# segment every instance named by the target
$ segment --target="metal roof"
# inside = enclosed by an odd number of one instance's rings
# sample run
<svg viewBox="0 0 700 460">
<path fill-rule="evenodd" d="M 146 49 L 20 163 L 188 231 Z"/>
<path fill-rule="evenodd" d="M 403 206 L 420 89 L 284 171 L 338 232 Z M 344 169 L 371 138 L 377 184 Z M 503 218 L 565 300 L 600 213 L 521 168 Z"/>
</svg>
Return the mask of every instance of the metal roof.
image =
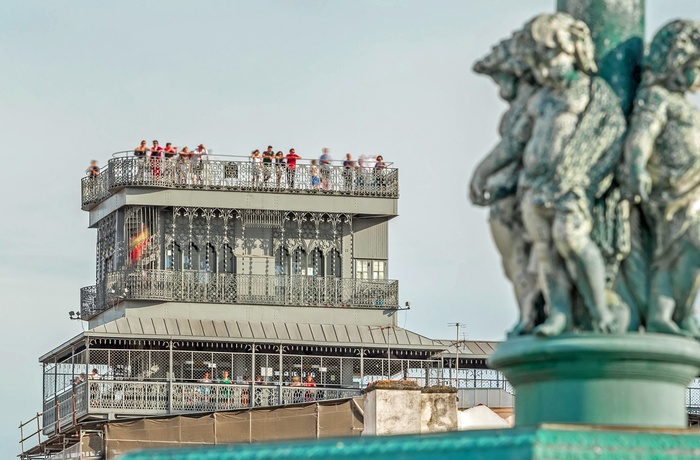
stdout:
<svg viewBox="0 0 700 460">
<path fill-rule="evenodd" d="M 388 345 L 410 349 L 444 350 L 446 345 L 440 341 L 436 341 L 411 331 L 395 326 L 366 326 L 335 324 L 320 324 L 219 320 L 132 317 L 121 318 L 89 330 L 84 333 L 91 337 L 146 338 L 168 338 L 206 341 L 211 340 L 219 340 L 232 341 L 249 340 L 261 343 L 269 343 L 292 342 L 298 344 L 345 346 L 370 346 L 384 347 Z"/>
<path fill-rule="evenodd" d="M 360 347 L 394 347 L 410 350 L 426 350 L 443 353 L 446 358 L 456 354 L 455 340 L 434 340 L 397 326 L 366 326 L 335 324 L 323 324 L 206 320 L 179 319 L 173 318 L 142 318 L 130 317 L 116 320 L 83 332 L 41 356 L 40 361 L 61 353 L 80 343 L 87 337 L 127 339 L 137 339 L 238 342 L 249 341 L 260 343 L 279 343 L 301 345 Z M 489 341 L 462 341 L 459 352 L 460 360 L 485 360 L 493 353 L 499 342 Z"/>
<path fill-rule="evenodd" d="M 500 342 L 492 341 L 460 341 L 459 354 L 461 358 L 481 358 L 486 359 L 493 353 Z M 445 357 L 456 355 L 457 350 L 454 340 L 434 340 L 434 342 L 442 345 L 445 350 L 444 355 Z"/>
</svg>

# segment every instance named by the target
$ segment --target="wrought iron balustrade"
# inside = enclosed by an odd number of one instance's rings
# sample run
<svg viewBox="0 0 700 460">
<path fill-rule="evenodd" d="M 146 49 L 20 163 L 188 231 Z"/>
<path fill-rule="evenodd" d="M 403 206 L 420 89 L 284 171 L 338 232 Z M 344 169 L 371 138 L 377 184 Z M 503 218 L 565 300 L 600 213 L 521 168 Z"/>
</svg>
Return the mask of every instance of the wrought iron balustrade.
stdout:
<svg viewBox="0 0 700 460">
<path fill-rule="evenodd" d="M 95 178 L 85 177 L 82 181 L 82 206 L 87 208 L 107 198 L 112 190 L 128 186 L 239 191 L 266 191 L 280 193 L 308 193 L 397 198 L 399 191 L 397 168 L 376 169 L 357 168 L 348 170 L 342 166 L 331 166 L 325 169 L 318 168 L 318 173 L 308 164 L 297 164 L 295 171 L 282 165 L 259 166 L 248 161 L 207 159 L 196 162 L 183 162 L 174 158 L 125 157 L 111 159 L 108 166 Z M 318 184 L 313 180 L 314 174 L 323 178 L 322 183 Z"/>
<path fill-rule="evenodd" d="M 85 208 L 99 203 L 111 195 L 110 190 L 108 168 L 103 168 L 98 176 L 92 177 L 88 176 L 81 179 L 81 189 L 82 207 Z"/>
<path fill-rule="evenodd" d="M 361 394 L 359 389 L 328 388 L 322 387 L 289 387 L 269 384 L 261 385 L 253 384 L 192 383 L 137 381 L 102 380 L 89 380 L 47 402 L 42 418 L 43 434 L 49 435 L 61 432 L 73 426 L 81 418 L 90 414 L 158 415 L 179 413 L 228 410 L 271 406 L 357 397 Z"/>
<path fill-rule="evenodd" d="M 81 315 L 86 320 L 124 300 L 152 300 L 207 303 L 262 304 L 275 305 L 381 308 L 398 308 L 398 280 L 371 280 L 348 278 L 303 276 L 299 275 L 267 275 L 215 273 L 193 270 L 125 270 L 109 273 L 104 288 L 91 286 L 81 289 Z"/>
</svg>

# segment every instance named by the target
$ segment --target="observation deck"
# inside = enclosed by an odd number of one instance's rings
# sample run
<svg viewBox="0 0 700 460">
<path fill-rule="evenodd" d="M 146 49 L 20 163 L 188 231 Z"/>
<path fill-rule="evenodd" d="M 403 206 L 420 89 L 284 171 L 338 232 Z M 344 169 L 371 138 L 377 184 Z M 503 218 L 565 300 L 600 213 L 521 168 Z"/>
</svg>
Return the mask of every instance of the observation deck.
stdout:
<svg viewBox="0 0 700 460">
<path fill-rule="evenodd" d="M 300 159 L 294 171 L 283 165 L 260 166 L 253 164 L 245 157 L 226 157 L 206 158 L 197 162 L 183 162 L 174 158 L 134 157 L 132 152 L 117 152 L 97 177 L 84 177 L 81 183 L 81 208 L 90 212 L 90 226 L 118 207 L 126 205 L 144 205 L 167 206 L 171 205 L 244 208 L 295 211 L 320 211 L 396 217 L 399 192 L 398 168 L 379 169 L 359 168 L 347 169 L 340 165 L 333 165 L 322 171 L 324 186 L 314 186 L 312 182 L 312 166 Z M 196 190 L 210 193 L 190 193 Z"/>
</svg>

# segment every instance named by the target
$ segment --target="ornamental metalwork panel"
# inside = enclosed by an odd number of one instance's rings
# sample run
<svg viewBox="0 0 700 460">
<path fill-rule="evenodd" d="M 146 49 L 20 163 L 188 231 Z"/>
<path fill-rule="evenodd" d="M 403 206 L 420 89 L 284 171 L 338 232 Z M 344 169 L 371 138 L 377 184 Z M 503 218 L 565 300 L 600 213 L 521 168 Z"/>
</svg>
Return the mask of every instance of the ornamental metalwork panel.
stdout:
<svg viewBox="0 0 700 460">
<path fill-rule="evenodd" d="M 238 409 L 250 407 L 251 400 L 250 395 L 251 389 L 250 385 L 203 383 L 174 383 L 172 387 L 173 389 L 172 400 L 172 410 L 176 412 L 201 411 L 212 411 Z"/>
<path fill-rule="evenodd" d="M 162 382 L 138 382 L 107 380 L 88 380 L 88 387 L 89 395 L 88 402 L 89 410 L 94 411 L 129 412 L 140 413 L 157 412 L 164 413 L 169 409 L 168 383 Z"/>
<path fill-rule="evenodd" d="M 173 159 L 163 159 L 142 157 L 112 158 L 97 178 L 84 178 L 81 183 L 82 206 L 86 209 L 108 197 L 110 191 L 127 186 L 240 191 L 268 191 L 278 193 L 309 193 L 397 198 L 399 191 L 398 168 L 377 169 L 360 168 L 348 169 L 341 166 L 332 166 L 321 170 L 306 164 L 298 164 L 295 170 L 282 166 L 261 167 L 248 161 L 215 160 L 209 159 L 192 162 Z"/>
<path fill-rule="evenodd" d="M 691 382 L 686 391 L 686 404 L 688 411 L 696 414 L 700 414 L 700 378 L 696 378 Z"/>
<path fill-rule="evenodd" d="M 81 188 L 82 206 L 86 207 L 97 204 L 110 196 L 110 192 L 108 167 L 102 169 L 99 175 L 95 177 L 84 177 L 81 181 Z"/>
<path fill-rule="evenodd" d="M 151 300 L 208 303 L 231 303 L 244 304 L 341 306 L 375 308 L 398 308 L 398 280 L 368 280 L 364 279 L 292 275 L 271 275 L 216 273 L 198 270 L 158 270 L 134 269 L 109 273 L 106 282 L 108 296 L 103 305 L 94 306 L 86 300 L 85 316 L 103 311 L 120 300 Z M 90 287 L 84 288 L 86 299 L 90 299 Z"/>
<path fill-rule="evenodd" d="M 281 394 L 281 400 L 283 405 L 292 404 L 304 403 L 316 401 L 329 400 L 354 397 L 360 396 L 361 392 L 359 389 L 343 389 L 303 386 L 286 386 L 280 388 Z"/>
</svg>

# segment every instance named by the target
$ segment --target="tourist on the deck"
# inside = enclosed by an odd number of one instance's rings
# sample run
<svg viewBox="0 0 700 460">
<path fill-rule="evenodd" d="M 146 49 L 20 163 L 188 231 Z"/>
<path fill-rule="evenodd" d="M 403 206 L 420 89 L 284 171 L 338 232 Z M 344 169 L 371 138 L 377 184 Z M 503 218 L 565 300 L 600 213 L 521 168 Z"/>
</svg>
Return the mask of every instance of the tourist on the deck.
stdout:
<svg viewBox="0 0 700 460">
<path fill-rule="evenodd" d="M 101 378 L 96 368 L 93 368 L 91 373 L 89 377 L 90 380 L 98 380 Z"/>
<path fill-rule="evenodd" d="M 258 385 L 262 385 L 266 383 L 263 380 L 263 379 L 262 375 L 257 375 L 255 380 L 254 384 Z"/>
<path fill-rule="evenodd" d="M 206 371 L 203 376 L 199 381 L 201 383 L 212 383 L 211 375 L 209 371 Z"/>
<path fill-rule="evenodd" d="M 182 185 L 186 185 L 189 174 L 191 161 L 193 153 L 189 150 L 187 146 L 184 146 L 182 150 L 178 154 L 179 156 L 177 161 L 178 165 L 178 172 L 179 178 L 178 182 Z"/>
<path fill-rule="evenodd" d="M 292 379 L 290 386 L 302 386 L 301 379 L 299 376 L 293 376 Z"/>
<path fill-rule="evenodd" d="M 258 185 L 260 172 L 262 165 L 262 158 L 259 150 L 255 149 L 252 153 L 250 158 L 251 166 L 252 185 L 254 186 Z"/>
<path fill-rule="evenodd" d="M 279 190 L 281 183 L 281 179 L 285 165 L 284 155 L 282 151 L 278 151 L 274 156 L 275 166 L 274 164 L 275 169 L 276 179 L 276 186 Z"/>
<path fill-rule="evenodd" d="M 375 187 L 382 190 L 385 182 L 384 178 L 385 174 L 385 171 L 387 167 L 386 163 L 384 163 L 383 159 L 384 158 L 380 155 L 376 157 L 376 162 L 374 165 L 373 171 L 375 180 Z"/>
<path fill-rule="evenodd" d="M 163 175 L 169 180 L 174 181 L 176 174 L 175 172 L 176 166 L 174 158 L 177 156 L 177 148 L 173 146 L 171 142 L 167 142 L 165 148 L 163 151 L 164 160 L 163 161 Z"/>
<path fill-rule="evenodd" d="M 229 371 L 225 370 L 224 370 L 222 374 L 222 378 L 220 379 L 220 383 L 227 384 L 232 384 L 232 381 L 230 377 Z"/>
<path fill-rule="evenodd" d="M 343 162 L 343 176 L 344 180 L 345 192 L 352 192 L 353 177 L 356 167 L 356 162 L 352 159 L 352 155 L 349 153 L 346 154 L 346 158 Z"/>
<path fill-rule="evenodd" d="M 331 173 L 332 159 L 329 153 L 329 148 L 322 148 L 322 154 L 319 159 L 320 163 L 321 176 L 322 180 L 322 184 L 324 189 L 332 189 L 331 177 Z"/>
<path fill-rule="evenodd" d="M 312 375 L 311 374 L 307 374 L 306 379 L 303 384 L 303 386 L 308 387 L 316 387 L 316 384 Z M 305 390 L 305 401 L 309 402 L 310 401 L 314 401 L 315 399 L 315 393 L 311 391 L 307 390 L 306 392 Z"/>
<path fill-rule="evenodd" d="M 163 150 L 165 158 L 172 158 L 176 156 L 178 152 L 177 153 L 177 148 L 173 146 L 171 142 L 167 142 L 165 147 L 164 152 Z"/>
<path fill-rule="evenodd" d="M 263 179 L 264 183 L 266 186 L 271 176 L 271 174 L 273 159 L 275 155 L 272 146 L 268 146 L 267 150 L 263 153 L 262 157 Z"/>
<path fill-rule="evenodd" d="M 156 178 L 159 179 L 161 175 L 161 156 L 162 158 L 164 147 L 160 146 L 158 140 L 153 140 L 153 145 L 150 150 L 151 166 L 152 175 Z"/>
<path fill-rule="evenodd" d="M 294 188 L 294 184 L 296 172 L 297 165 L 297 161 L 302 157 L 295 153 L 295 149 L 293 147 L 286 156 L 287 168 L 287 187 Z"/>
<path fill-rule="evenodd" d="M 134 151 L 134 155 L 140 157 L 144 157 L 151 150 L 147 147 L 145 139 L 144 141 L 143 139 L 140 144 Z"/>
<path fill-rule="evenodd" d="M 319 190 L 321 187 L 322 179 L 320 174 L 318 165 L 317 160 L 312 160 L 310 169 L 311 179 L 311 185 L 314 190 Z"/>
<path fill-rule="evenodd" d="M 86 174 L 91 178 L 96 178 L 99 174 L 100 171 L 99 168 L 97 160 L 92 160 L 90 166 L 86 171 Z"/>
<path fill-rule="evenodd" d="M 197 148 L 192 152 L 192 167 L 196 176 L 192 179 L 196 183 L 201 183 L 203 174 L 205 167 L 205 161 L 207 157 L 208 152 L 204 144 L 199 144 Z"/>
</svg>

